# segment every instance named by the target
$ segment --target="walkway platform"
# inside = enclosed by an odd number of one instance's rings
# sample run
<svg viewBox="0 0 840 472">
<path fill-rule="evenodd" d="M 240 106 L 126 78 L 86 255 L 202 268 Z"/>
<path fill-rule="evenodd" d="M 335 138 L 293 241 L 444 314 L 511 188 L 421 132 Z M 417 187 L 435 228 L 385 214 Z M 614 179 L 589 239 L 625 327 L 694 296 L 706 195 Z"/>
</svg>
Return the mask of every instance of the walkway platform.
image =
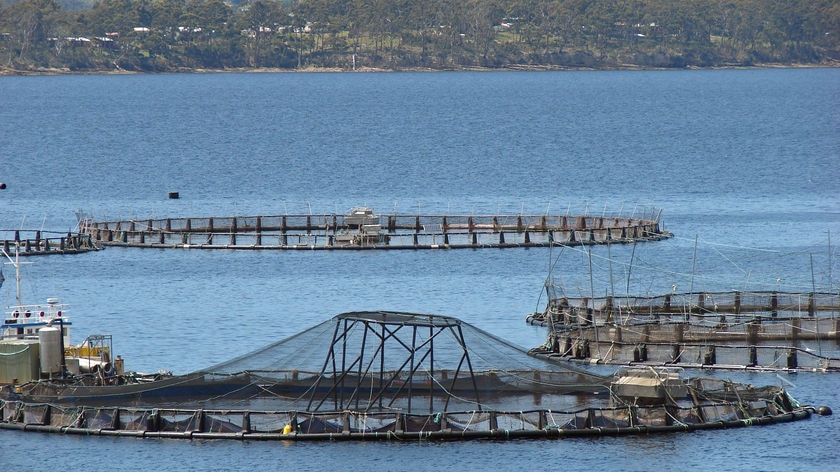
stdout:
<svg viewBox="0 0 840 472">
<path fill-rule="evenodd" d="M 673 236 L 660 228 L 658 212 L 649 217 L 541 215 L 377 215 L 369 213 L 361 217 L 356 214 L 289 214 L 273 216 L 247 216 L 147 219 L 104 221 L 81 220 L 80 230 L 101 245 L 159 248 L 244 249 L 306 249 L 349 250 L 372 249 L 407 249 L 541 247 L 552 245 L 578 245 L 653 241 Z"/>
<path fill-rule="evenodd" d="M 57 254 L 76 254 L 98 250 L 102 248 L 87 234 L 67 232 L 67 233 L 55 233 L 37 230 L 0 230 L 0 245 L 7 254 L 14 254 L 16 246 L 20 248 L 19 256 L 27 256 Z"/>
</svg>

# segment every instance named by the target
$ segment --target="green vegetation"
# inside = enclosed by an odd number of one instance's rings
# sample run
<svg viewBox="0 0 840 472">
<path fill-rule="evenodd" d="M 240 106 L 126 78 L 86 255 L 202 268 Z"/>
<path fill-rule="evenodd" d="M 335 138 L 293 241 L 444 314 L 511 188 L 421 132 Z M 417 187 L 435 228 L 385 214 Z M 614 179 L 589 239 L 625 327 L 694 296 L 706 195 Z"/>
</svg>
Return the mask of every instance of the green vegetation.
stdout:
<svg viewBox="0 0 840 472">
<path fill-rule="evenodd" d="M 256 0 L 234 3 L 217 0 L 98 0 L 86 5 L 85 0 L 27 0 L 6 2 L 0 5 L 0 73 L 60 71 L 80 72 L 129 71 L 163 72 L 217 69 L 268 68 L 290 69 L 321 68 L 345 70 L 376 69 L 393 70 L 422 69 L 443 70 L 477 68 L 617 68 L 622 67 L 667 68 L 802 64 L 835 66 L 840 59 L 840 2 L 833 0 L 295 0 L 288 1 Z"/>
</svg>

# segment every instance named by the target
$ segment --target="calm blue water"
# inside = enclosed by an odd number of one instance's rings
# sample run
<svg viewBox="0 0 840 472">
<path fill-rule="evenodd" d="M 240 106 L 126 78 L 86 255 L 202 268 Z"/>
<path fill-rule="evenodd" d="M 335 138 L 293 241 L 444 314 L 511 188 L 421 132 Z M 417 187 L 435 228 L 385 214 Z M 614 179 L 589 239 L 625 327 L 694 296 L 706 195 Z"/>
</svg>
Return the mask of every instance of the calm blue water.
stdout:
<svg viewBox="0 0 840 472">
<path fill-rule="evenodd" d="M 663 226 L 677 237 L 651 244 L 592 249 L 592 276 L 586 251 L 553 249 L 366 252 L 255 252 L 110 249 L 91 254 L 34 258 L 24 274 L 24 293 L 33 303 L 55 295 L 71 306 L 76 342 L 91 333 L 110 333 L 130 370 L 184 373 L 218 363 L 299 331 L 347 310 L 380 309 L 432 312 L 455 316 L 528 348 L 544 341 L 543 330 L 525 325 L 523 318 L 546 302 L 541 290 L 552 263 L 554 279 L 573 294 L 606 293 L 658 294 L 672 290 L 838 290 L 840 262 L 840 69 L 789 70 L 630 72 L 154 75 L 124 76 L 0 77 L 0 183 L 0 229 L 72 230 L 77 210 L 99 219 L 341 212 L 364 203 L 380 212 L 456 214 L 573 213 L 638 215 L 661 207 Z M 832 470 L 840 437 L 840 421 L 834 416 L 772 427 L 653 437 L 498 443 L 296 444 L 168 441 L 50 436 L 2 431 L 0 463 L 22 470 L 39 470 L 59 464 L 68 469 L 258 470 L 347 468 L 437 470 L 588 468 L 651 469 Z M 800 401 L 840 409 L 840 374 L 783 375 Z M 775 375 L 727 373 L 729 377 L 763 385 L 784 382 Z M 3 306 L 14 302 L 11 282 L 0 288 Z M 169 191 L 179 191 L 181 200 L 166 199 Z"/>
</svg>

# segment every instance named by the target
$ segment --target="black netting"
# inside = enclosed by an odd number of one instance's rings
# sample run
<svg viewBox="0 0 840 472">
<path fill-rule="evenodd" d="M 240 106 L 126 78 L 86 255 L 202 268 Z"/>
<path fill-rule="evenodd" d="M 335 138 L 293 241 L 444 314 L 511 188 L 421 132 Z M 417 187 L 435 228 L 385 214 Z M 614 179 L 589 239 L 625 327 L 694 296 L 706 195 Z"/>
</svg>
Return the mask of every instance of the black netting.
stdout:
<svg viewBox="0 0 840 472">
<path fill-rule="evenodd" d="M 556 405 L 568 406 L 568 400 L 559 400 L 554 396 L 569 393 L 603 391 L 607 379 L 567 365 L 558 365 L 528 356 L 526 351 L 457 319 L 436 315 L 390 312 L 354 312 L 340 315 L 296 335 L 235 359 L 192 374 L 215 384 L 238 383 L 240 387 L 205 400 L 214 407 L 245 407 L 263 410 L 283 408 L 303 411 L 362 410 L 438 411 L 472 409 L 533 407 L 535 395 L 544 396 Z"/>
</svg>

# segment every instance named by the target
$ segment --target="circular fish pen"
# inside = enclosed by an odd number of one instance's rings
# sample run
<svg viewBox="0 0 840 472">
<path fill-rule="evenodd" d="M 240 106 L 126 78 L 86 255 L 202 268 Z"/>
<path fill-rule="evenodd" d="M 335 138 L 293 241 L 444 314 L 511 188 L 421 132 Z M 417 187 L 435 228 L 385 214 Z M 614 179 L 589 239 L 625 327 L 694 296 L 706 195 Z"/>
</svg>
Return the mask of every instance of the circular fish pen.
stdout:
<svg viewBox="0 0 840 472">
<path fill-rule="evenodd" d="M 374 311 L 342 314 L 291 337 L 235 359 L 197 372 L 146 382 L 130 382 L 120 377 L 104 385 L 87 385 L 70 378 L 6 386 L 0 389 L 1 429 L 94 435 L 255 440 L 501 439 L 643 434 L 763 425 L 807 418 L 815 409 L 798 404 L 783 388 L 754 386 L 707 378 L 684 379 L 679 371 L 648 368 L 600 375 L 561 361 L 535 358 L 520 348 L 455 318 L 428 314 Z"/>
<path fill-rule="evenodd" d="M 359 207 L 346 214 L 293 214 L 273 215 L 95 221 L 86 217 L 79 221 L 80 230 L 99 245 L 120 247 L 267 250 L 315 250 L 406 249 L 547 247 L 557 245 L 573 246 L 654 241 L 670 238 L 672 234 L 664 230 L 660 222 L 661 210 L 652 209 L 643 216 L 535 215 L 481 215 L 375 214 L 371 208 Z"/>
<path fill-rule="evenodd" d="M 687 367 L 724 369 L 782 371 L 838 371 L 840 367 L 837 345 L 840 340 L 840 297 L 837 293 L 758 291 L 732 291 L 722 292 L 671 293 L 658 296 L 552 297 L 544 311 L 526 316 L 527 323 L 550 328 L 546 345 L 534 350 L 539 355 L 564 358 L 574 361 L 626 365 L 681 365 Z"/>
</svg>

